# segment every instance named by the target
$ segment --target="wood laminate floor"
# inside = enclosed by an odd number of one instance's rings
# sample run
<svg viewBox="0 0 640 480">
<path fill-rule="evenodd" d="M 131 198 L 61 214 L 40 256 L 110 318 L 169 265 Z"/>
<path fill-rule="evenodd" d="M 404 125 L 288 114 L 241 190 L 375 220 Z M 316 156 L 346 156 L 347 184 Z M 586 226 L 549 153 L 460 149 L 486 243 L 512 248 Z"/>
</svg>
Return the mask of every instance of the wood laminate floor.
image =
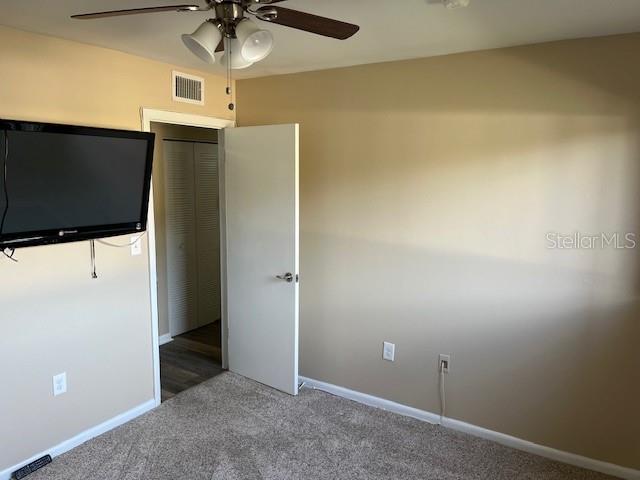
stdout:
<svg viewBox="0 0 640 480">
<path fill-rule="evenodd" d="M 220 320 L 175 337 L 172 341 L 160 347 L 161 396 L 163 402 L 177 394 L 185 390 L 201 383 L 223 372 L 221 365 L 221 333 Z"/>
</svg>

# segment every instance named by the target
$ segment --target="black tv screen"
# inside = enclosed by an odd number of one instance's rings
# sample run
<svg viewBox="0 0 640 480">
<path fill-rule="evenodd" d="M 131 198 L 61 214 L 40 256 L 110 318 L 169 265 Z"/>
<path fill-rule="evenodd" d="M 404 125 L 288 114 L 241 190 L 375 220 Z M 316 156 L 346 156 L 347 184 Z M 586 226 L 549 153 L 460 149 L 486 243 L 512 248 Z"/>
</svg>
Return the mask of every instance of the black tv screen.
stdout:
<svg viewBox="0 0 640 480">
<path fill-rule="evenodd" d="M 153 152 L 154 134 L 129 131 L 6 120 L 0 120 L 0 248 L 11 248 L 91 239 L 144 231 L 146 227 Z"/>
</svg>

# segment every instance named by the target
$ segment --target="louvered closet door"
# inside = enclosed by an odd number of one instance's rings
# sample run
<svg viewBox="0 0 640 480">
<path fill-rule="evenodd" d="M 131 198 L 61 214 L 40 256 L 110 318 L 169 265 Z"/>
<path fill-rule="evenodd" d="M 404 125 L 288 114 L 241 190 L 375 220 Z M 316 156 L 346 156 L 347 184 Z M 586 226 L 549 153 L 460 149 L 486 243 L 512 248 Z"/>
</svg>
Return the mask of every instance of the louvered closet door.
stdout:
<svg viewBox="0 0 640 480">
<path fill-rule="evenodd" d="M 218 196 L 218 144 L 194 143 L 194 150 L 196 211 L 197 284 L 198 325 L 202 326 L 220 319 L 220 242 Z"/>
<path fill-rule="evenodd" d="M 166 176 L 165 182 L 167 274 L 168 306 L 170 330 L 171 335 L 175 336 L 198 327 L 197 300 L 196 221 L 194 175 L 194 151 L 193 144 L 188 142 L 163 141 Z"/>
</svg>

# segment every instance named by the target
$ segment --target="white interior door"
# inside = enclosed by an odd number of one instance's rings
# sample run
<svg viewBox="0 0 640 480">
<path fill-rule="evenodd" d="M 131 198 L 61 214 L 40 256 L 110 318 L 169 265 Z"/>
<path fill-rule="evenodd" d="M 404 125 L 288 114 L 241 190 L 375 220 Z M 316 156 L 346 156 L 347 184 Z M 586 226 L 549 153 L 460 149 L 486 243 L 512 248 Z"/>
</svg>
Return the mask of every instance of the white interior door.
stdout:
<svg viewBox="0 0 640 480">
<path fill-rule="evenodd" d="M 298 393 L 298 326 L 299 306 L 298 281 L 299 265 L 298 148 L 298 125 L 266 126 L 224 129 L 224 180 L 226 227 L 226 310 L 228 330 L 228 366 L 232 371 L 293 395 Z"/>
</svg>

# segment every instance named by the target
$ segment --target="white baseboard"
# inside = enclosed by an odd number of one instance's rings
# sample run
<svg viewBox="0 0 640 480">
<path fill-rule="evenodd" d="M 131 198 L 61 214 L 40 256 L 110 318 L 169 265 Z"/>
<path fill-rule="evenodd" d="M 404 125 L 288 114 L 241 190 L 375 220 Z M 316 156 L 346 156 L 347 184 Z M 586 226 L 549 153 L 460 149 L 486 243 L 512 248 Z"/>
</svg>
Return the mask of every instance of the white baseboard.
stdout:
<svg viewBox="0 0 640 480">
<path fill-rule="evenodd" d="M 158 342 L 159 346 L 161 346 L 174 340 L 173 339 L 171 336 L 172 335 L 168 333 L 160 336 L 159 335 Z"/>
<path fill-rule="evenodd" d="M 306 387 L 317 389 L 370 406 L 400 414 L 433 424 L 440 424 L 440 416 L 429 412 L 411 407 L 391 401 L 331 384 L 300 376 L 299 383 L 304 383 Z"/>
<path fill-rule="evenodd" d="M 640 471 L 570 453 L 544 446 L 457 420 L 445 417 L 442 422 L 442 426 L 489 440 L 516 449 L 564 463 L 628 480 L 640 480 Z M 317 389 L 367 405 L 414 418 L 434 424 L 440 424 L 440 415 L 418 409 L 380 398 L 324 382 L 300 376 L 299 381 L 304 383 L 306 387 Z"/>
<path fill-rule="evenodd" d="M 13 472 L 41 457 L 48 454 L 54 457 L 58 456 L 74 448 L 91 439 L 130 421 L 152 409 L 156 406 L 155 399 L 152 399 L 134 408 L 108 420 L 52 447 L 0 472 L 0 480 L 9 480 Z"/>
</svg>

